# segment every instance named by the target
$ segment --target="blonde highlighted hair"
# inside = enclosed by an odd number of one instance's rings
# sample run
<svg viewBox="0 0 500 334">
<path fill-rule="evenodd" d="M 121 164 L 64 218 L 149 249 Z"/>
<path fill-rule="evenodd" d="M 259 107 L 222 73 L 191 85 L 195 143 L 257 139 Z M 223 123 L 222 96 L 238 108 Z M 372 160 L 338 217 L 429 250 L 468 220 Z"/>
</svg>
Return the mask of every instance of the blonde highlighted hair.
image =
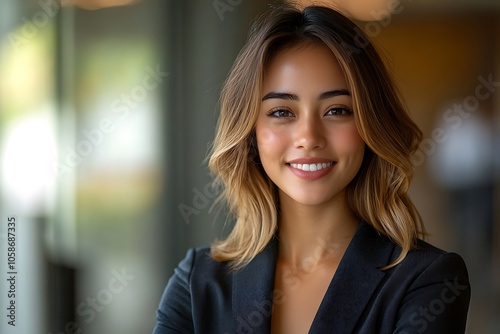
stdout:
<svg viewBox="0 0 500 334">
<path fill-rule="evenodd" d="M 230 261 L 233 268 L 237 269 L 243 267 L 265 248 L 277 230 L 279 211 L 277 189 L 260 165 L 255 140 L 255 126 L 261 102 L 261 87 L 267 62 L 278 52 L 286 48 L 305 43 L 322 43 L 330 49 L 342 68 L 351 91 L 357 129 L 366 146 L 364 161 L 358 173 L 346 190 L 349 206 L 357 216 L 373 226 L 378 232 L 388 237 L 402 248 L 400 255 L 389 267 L 396 265 L 402 261 L 415 244 L 416 237 L 425 236 L 425 230 L 418 212 L 407 194 L 413 174 L 412 155 L 416 150 L 422 138 L 422 133 L 408 115 L 397 90 L 381 58 L 368 38 L 357 25 L 333 9 L 313 6 L 300 10 L 287 6 L 274 9 L 262 16 L 251 29 L 248 41 L 238 56 L 222 89 L 220 100 L 220 114 L 209 166 L 215 177 L 215 182 L 221 183 L 224 190 L 220 198 L 226 201 L 237 221 L 227 239 L 212 244 L 211 254 L 214 259 L 221 261 Z"/>
</svg>

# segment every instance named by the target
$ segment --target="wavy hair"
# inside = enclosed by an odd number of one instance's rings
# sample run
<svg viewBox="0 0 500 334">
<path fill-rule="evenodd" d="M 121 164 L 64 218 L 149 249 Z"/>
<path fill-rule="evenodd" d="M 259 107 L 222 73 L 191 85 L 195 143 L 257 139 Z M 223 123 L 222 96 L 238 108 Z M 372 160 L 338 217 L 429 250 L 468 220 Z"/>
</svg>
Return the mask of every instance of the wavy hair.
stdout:
<svg viewBox="0 0 500 334">
<path fill-rule="evenodd" d="M 301 11 L 288 5 L 271 10 L 259 18 L 251 28 L 248 40 L 235 61 L 220 95 L 220 114 L 209 163 L 216 182 L 224 186 L 220 199 L 225 200 L 236 219 L 235 225 L 227 238 L 212 244 L 211 255 L 217 261 L 230 261 L 232 268 L 237 269 L 244 266 L 263 250 L 277 230 L 279 211 L 277 188 L 265 173 L 260 163 L 255 140 L 255 126 L 261 102 L 261 90 L 265 67 L 276 53 L 286 48 L 305 43 L 322 43 L 328 47 L 339 63 L 351 88 L 356 127 L 366 146 L 364 160 L 358 173 L 348 186 L 347 191 L 348 204 L 355 214 L 402 248 L 397 259 L 386 268 L 397 265 L 415 245 L 416 237 L 425 236 L 425 229 L 416 208 L 407 194 L 413 174 L 411 159 L 422 138 L 422 132 L 408 115 L 393 81 L 380 56 L 369 39 L 356 24 L 331 8 L 315 6 L 307 7 Z"/>
</svg>

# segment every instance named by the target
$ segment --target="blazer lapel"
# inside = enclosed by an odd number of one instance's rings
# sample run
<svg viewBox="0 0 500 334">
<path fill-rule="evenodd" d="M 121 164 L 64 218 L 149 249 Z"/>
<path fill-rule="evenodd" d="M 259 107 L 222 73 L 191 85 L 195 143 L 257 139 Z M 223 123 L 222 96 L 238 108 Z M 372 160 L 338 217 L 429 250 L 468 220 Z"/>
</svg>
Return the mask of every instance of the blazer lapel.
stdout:
<svg viewBox="0 0 500 334">
<path fill-rule="evenodd" d="M 233 290 L 232 299 L 233 317 L 236 333 L 269 333 L 271 326 L 271 318 L 273 298 L 273 293 L 276 262 L 278 249 L 277 245 L 277 241 L 274 237 L 261 253 L 260 253 L 247 265 L 233 274 Z"/>
<path fill-rule="evenodd" d="M 376 230 L 365 222 L 361 222 L 356 233 L 350 243 L 329 286 L 311 326 L 309 333 L 351 333 L 367 303 L 385 273 L 377 268 L 388 265 L 395 246 L 385 238 L 379 235 Z"/>
</svg>

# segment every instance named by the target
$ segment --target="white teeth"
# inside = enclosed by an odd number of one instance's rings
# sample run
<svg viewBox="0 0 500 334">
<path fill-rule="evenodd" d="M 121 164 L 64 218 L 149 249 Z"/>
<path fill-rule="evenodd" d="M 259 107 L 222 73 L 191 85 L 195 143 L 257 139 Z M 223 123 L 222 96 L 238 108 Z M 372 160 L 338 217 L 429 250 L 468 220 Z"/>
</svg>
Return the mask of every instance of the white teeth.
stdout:
<svg viewBox="0 0 500 334">
<path fill-rule="evenodd" d="M 291 167 L 305 171 L 315 171 L 323 169 L 329 167 L 333 165 L 333 162 L 328 162 L 328 163 L 308 164 L 290 164 Z"/>
</svg>

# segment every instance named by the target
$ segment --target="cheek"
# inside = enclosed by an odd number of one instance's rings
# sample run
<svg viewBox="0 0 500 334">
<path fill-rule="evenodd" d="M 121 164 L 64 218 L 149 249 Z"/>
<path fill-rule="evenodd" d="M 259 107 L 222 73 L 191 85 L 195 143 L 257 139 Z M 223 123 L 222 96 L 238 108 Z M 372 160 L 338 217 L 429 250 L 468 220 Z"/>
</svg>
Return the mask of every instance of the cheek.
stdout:
<svg viewBox="0 0 500 334">
<path fill-rule="evenodd" d="M 271 152 L 279 148 L 283 144 L 286 139 L 284 135 L 278 131 L 272 129 L 267 127 L 261 127 L 257 126 L 256 131 L 257 147 L 258 145 L 259 152 L 263 153 L 264 152 Z"/>
<path fill-rule="evenodd" d="M 357 153 L 363 155 L 364 151 L 365 144 L 359 134 L 355 125 L 354 125 L 343 128 L 341 131 L 334 132 L 333 136 L 332 141 L 337 148 L 339 152 L 347 154 L 355 154 Z"/>
</svg>

